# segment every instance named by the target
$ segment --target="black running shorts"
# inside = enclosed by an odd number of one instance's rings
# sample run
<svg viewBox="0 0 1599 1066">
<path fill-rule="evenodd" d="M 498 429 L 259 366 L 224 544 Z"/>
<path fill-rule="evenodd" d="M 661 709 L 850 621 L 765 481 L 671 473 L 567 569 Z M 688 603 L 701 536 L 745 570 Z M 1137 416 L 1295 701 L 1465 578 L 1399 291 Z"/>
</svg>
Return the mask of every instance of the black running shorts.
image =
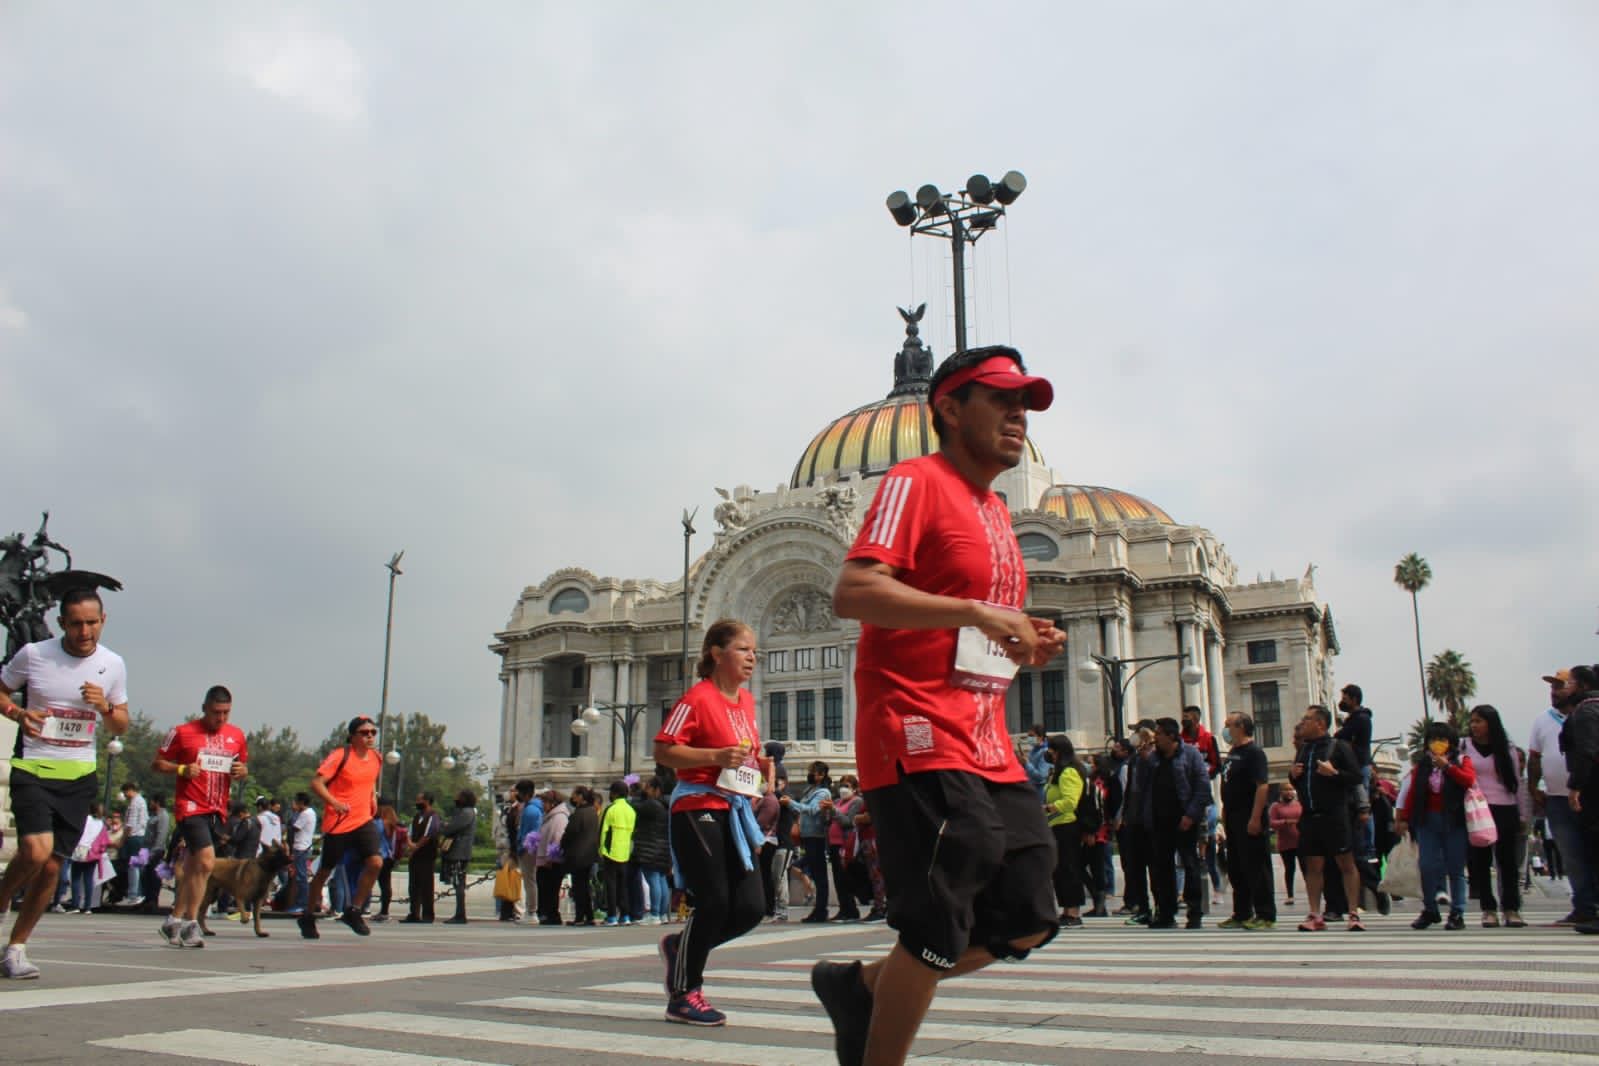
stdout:
<svg viewBox="0 0 1599 1066">
<path fill-rule="evenodd" d="M 215 849 L 226 837 L 225 828 L 221 816 L 215 813 L 193 815 L 180 819 L 177 824 L 178 834 L 187 846 L 190 855 L 194 855 L 207 848 Z"/>
<path fill-rule="evenodd" d="M 353 851 L 363 860 L 381 854 L 381 837 L 378 820 L 374 819 L 348 832 L 324 835 L 321 856 L 321 867 L 330 870 L 341 862 L 346 854 Z"/>
<path fill-rule="evenodd" d="M 1299 853 L 1301 857 L 1335 857 L 1352 851 L 1350 821 L 1348 815 L 1322 814 L 1312 813 L 1303 817 L 1300 823 Z"/>
<path fill-rule="evenodd" d="M 897 783 L 864 793 L 877 838 L 879 860 L 887 897 L 887 921 L 899 934 L 899 943 L 913 956 L 937 971 L 950 970 L 969 946 L 982 947 L 997 958 L 1023 958 L 1028 952 L 1010 947 L 1013 940 L 1045 933 L 1045 944 L 1059 931 L 1052 882 L 1057 852 L 1035 789 L 1026 783 L 996 783 L 963 771 L 905 772 L 901 766 Z"/>
<path fill-rule="evenodd" d="M 69 858 L 82 835 L 90 806 L 97 797 L 97 774 L 93 773 L 71 780 L 41 778 L 24 769 L 13 767 L 10 776 L 10 802 L 18 836 L 53 833 L 52 853 L 63 858 Z"/>
</svg>

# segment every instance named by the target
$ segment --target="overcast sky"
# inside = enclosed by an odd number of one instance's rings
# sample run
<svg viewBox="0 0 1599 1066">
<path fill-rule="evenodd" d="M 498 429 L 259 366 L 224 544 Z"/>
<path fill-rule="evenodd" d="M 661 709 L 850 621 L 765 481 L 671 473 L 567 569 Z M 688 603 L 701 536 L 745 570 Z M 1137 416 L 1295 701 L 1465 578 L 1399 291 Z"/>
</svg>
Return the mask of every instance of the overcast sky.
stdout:
<svg viewBox="0 0 1599 1066">
<path fill-rule="evenodd" d="M 1420 713 L 1409 598 L 1391 582 L 1394 562 L 1416 550 L 1437 575 L 1421 600 L 1425 650 L 1459 649 L 1522 739 L 1552 666 L 1599 659 L 1599 493 L 1594 426 L 1599 299 L 1599 8 L 1587 3 L 1069 4 L 580 4 L 61 4 L 13 0 L 0 13 L 0 532 L 35 529 L 41 509 L 80 563 L 121 577 L 104 640 L 128 659 L 132 702 L 163 723 L 182 719 L 213 681 L 233 686 L 238 724 L 291 723 L 310 739 L 379 702 L 387 558 L 406 549 L 396 606 L 390 710 L 443 718 L 454 741 L 495 749 L 500 686 L 489 644 L 524 588 L 560 566 L 671 580 L 681 569 L 680 510 L 715 503 L 715 486 L 775 487 L 830 418 L 886 393 L 902 330 L 894 305 L 929 300 L 927 336 L 941 357 L 953 344 L 943 248 L 896 228 L 882 204 L 889 191 L 1021 169 L 1030 186 L 974 260 L 974 341 L 1013 341 L 1056 385 L 1056 407 L 1034 419 L 1032 435 L 1064 480 L 1122 487 L 1220 535 L 1244 577 L 1300 575 L 1311 562 L 1343 643 L 1336 676 L 1363 684 L 1381 734 L 1398 732 Z"/>
</svg>

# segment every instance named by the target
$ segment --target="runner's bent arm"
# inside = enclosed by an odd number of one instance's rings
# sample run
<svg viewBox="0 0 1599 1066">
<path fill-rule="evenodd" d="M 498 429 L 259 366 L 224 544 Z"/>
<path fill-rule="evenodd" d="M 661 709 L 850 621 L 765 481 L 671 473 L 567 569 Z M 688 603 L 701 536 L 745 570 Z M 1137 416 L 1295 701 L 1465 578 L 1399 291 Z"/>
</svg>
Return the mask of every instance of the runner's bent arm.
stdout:
<svg viewBox="0 0 1599 1066">
<path fill-rule="evenodd" d="M 844 562 L 833 596 L 834 612 L 840 617 L 853 619 L 884 628 L 907 629 L 942 629 L 974 626 L 993 640 L 1006 646 L 1013 661 L 1031 662 L 1037 653 L 1051 656 L 1063 646 L 1065 635 L 1046 620 L 1032 618 L 1020 612 L 991 606 L 975 600 L 939 595 L 918 590 L 899 580 L 894 566 L 862 558 Z"/>
<path fill-rule="evenodd" d="M 0 714 L 18 724 L 20 730 L 29 737 L 38 738 L 41 734 L 46 714 L 42 711 L 30 711 L 13 701 L 11 689 L 0 682 Z"/>
<path fill-rule="evenodd" d="M 726 768 L 742 765 L 747 755 L 747 749 L 737 745 L 719 748 L 700 748 L 682 744 L 670 744 L 657 740 L 654 745 L 653 755 L 656 762 L 676 770 L 715 766 Z M 769 760 L 764 756 L 758 756 L 764 770 Z"/>
<path fill-rule="evenodd" d="M 317 774 L 312 777 L 309 786 L 309 790 L 337 813 L 342 814 L 348 813 L 350 809 L 348 805 L 334 798 L 327 788 L 326 782 L 321 775 Z"/>
</svg>

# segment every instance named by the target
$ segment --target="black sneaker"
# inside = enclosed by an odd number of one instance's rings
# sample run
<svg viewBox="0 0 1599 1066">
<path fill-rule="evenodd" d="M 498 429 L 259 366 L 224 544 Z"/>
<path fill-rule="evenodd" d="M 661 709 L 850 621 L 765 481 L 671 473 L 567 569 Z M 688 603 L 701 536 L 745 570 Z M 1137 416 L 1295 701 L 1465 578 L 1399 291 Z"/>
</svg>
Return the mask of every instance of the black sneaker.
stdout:
<svg viewBox="0 0 1599 1066">
<path fill-rule="evenodd" d="M 1155 917 L 1147 922 L 1147 927 L 1151 929 L 1174 929 L 1178 926 L 1174 917 Z"/>
<path fill-rule="evenodd" d="M 1080 928 L 1085 924 L 1080 916 L 1062 916 L 1060 922 L 1061 928 Z"/>
<path fill-rule="evenodd" d="M 317 928 L 315 915 L 308 912 L 298 916 L 297 921 L 302 937 L 309 940 L 319 939 L 320 935 Z"/>
<path fill-rule="evenodd" d="M 1444 926 L 1446 930 L 1462 930 L 1466 927 L 1463 914 L 1459 912 L 1451 912 L 1448 917 Z"/>
<path fill-rule="evenodd" d="M 1412 921 L 1411 928 L 1418 930 L 1423 930 L 1441 922 L 1441 917 L 1437 911 L 1427 910 L 1421 913 L 1417 918 Z"/>
<path fill-rule="evenodd" d="M 1198 913 L 1192 913 L 1187 916 L 1185 927 L 1190 930 L 1202 928 L 1202 916 Z"/>
<path fill-rule="evenodd" d="M 815 994 L 826 1010 L 835 1030 L 835 1051 L 841 1066 L 859 1066 L 863 1061 L 874 1001 L 861 980 L 862 964 L 858 961 L 843 963 L 819 961 L 811 969 L 811 984 Z"/>
<path fill-rule="evenodd" d="M 724 1013 L 711 1006 L 704 998 L 700 989 L 695 989 L 682 996 L 675 997 L 670 1000 L 665 1013 L 665 1021 L 707 1027 L 715 1027 L 725 1025 L 726 1017 Z"/>
<path fill-rule="evenodd" d="M 339 920 L 345 924 L 356 934 L 362 936 L 370 935 L 370 929 L 364 917 L 359 910 L 352 908 L 346 910 L 341 916 Z"/>
</svg>

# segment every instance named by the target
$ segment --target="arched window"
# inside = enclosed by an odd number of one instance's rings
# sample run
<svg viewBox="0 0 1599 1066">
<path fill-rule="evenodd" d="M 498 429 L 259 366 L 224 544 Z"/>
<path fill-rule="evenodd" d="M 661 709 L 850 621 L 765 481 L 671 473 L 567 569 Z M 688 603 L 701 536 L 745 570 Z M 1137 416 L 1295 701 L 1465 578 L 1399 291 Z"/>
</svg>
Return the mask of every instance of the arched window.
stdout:
<svg viewBox="0 0 1599 1066">
<path fill-rule="evenodd" d="M 584 613 L 589 609 L 590 603 L 589 598 L 581 589 L 573 588 L 567 588 L 556 594 L 550 601 L 549 611 L 552 615 L 560 613 Z"/>
<path fill-rule="evenodd" d="M 1023 559 L 1046 561 L 1056 559 L 1059 554 L 1059 547 L 1053 539 L 1046 535 L 1034 532 L 1025 532 L 1017 537 Z"/>
</svg>

